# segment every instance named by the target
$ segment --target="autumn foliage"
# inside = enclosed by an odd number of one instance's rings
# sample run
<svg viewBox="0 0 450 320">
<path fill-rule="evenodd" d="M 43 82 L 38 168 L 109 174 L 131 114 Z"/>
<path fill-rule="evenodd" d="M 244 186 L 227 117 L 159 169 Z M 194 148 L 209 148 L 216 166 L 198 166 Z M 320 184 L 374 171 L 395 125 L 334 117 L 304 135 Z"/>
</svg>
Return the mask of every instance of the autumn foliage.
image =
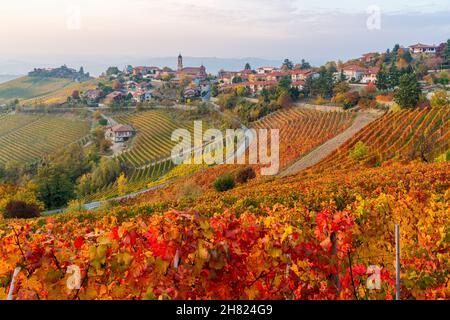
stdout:
<svg viewBox="0 0 450 320">
<path fill-rule="evenodd" d="M 165 205 L 146 201 L 122 204 L 110 210 L 93 213 L 76 213 L 24 221 L 11 221 L 0 224 L 0 298 L 6 298 L 14 269 L 21 265 L 13 295 L 15 299 L 392 299 L 395 290 L 393 226 L 397 223 L 401 224 L 402 258 L 402 298 L 428 299 L 449 298 L 448 243 L 449 165 L 412 165 L 369 169 L 365 173 L 345 172 L 331 176 L 294 177 L 281 181 L 255 181 L 224 193 L 211 191 L 192 201 L 189 210 L 166 209 Z M 378 290 L 367 290 L 367 281 L 371 274 L 368 270 L 369 265 L 379 265 L 382 287 Z M 81 270 L 81 289 L 70 290 L 66 285 L 71 276 L 67 272 L 74 264 Z M 173 201 L 170 206 L 175 208 L 180 205 Z M 238 194 L 241 200 L 231 200 Z"/>
</svg>

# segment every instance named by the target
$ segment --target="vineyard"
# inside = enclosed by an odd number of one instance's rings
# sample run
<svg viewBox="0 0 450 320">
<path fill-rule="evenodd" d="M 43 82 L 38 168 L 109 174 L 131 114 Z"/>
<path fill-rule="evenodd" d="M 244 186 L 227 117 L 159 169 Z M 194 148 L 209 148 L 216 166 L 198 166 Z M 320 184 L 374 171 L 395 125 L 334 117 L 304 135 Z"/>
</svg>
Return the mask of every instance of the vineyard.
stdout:
<svg viewBox="0 0 450 320">
<path fill-rule="evenodd" d="M 132 113 L 117 115 L 113 119 L 119 123 L 128 124 L 137 130 L 137 134 L 131 143 L 129 150 L 117 157 L 118 161 L 126 168 L 125 172 L 127 180 L 126 187 L 126 193 L 132 193 L 152 186 L 156 183 L 162 183 L 172 176 L 164 177 L 176 167 L 171 158 L 171 153 L 172 149 L 178 142 L 171 141 L 172 132 L 177 129 L 186 129 L 193 133 L 193 121 L 180 120 L 176 117 L 182 118 L 178 112 L 174 110 L 169 111 L 157 110 L 138 113 Z M 83 198 L 84 203 L 96 200 L 104 200 L 120 196 L 116 183 L 111 183 L 92 195 L 87 196 Z"/>
<path fill-rule="evenodd" d="M 5 163 L 11 161 L 15 161 L 27 163 L 33 162 L 62 148 L 73 142 L 87 140 L 90 128 L 88 122 L 65 117 L 55 116 L 4 114 L 0 116 L 0 163 Z"/>
<path fill-rule="evenodd" d="M 296 108 L 276 112 L 254 123 L 253 127 L 257 129 L 280 129 L 280 167 L 282 168 L 341 132 L 350 126 L 354 118 L 354 114 L 349 112 L 325 112 Z"/>
<path fill-rule="evenodd" d="M 327 158 L 312 169 L 315 170 L 331 170 L 351 168 L 363 166 L 371 166 L 378 165 L 390 159 L 405 160 L 407 161 L 419 158 L 425 153 L 430 154 L 431 159 L 425 159 L 432 162 L 434 157 L 444 152 L 450 148 L 450 111 L 447 107 L 440 109 L 429 109 L 409 111 L 389 112 L 361 131 L 343 146 L 337 150 Z M 348 155 L 358 142 L 362 142 L 368 146 L 368 153 L 354 160 Z"/>
<path fill-rule="evenodd" d="M 119 156 L 119 161 L 129 167 L 137 169 L 143 168 L 147 166 L 167 158 L 171 156 L 171 150 L 178 142 L 171 141 L 172 132 L 177 129 L 188 129 L 192 132 L 193 122 L 187 124 L 173 120 L 166 112 L 157 110 L 158 111 L 151 111 L 135 114 L 128 114 L 116 116 L 115 120 L 120 123 L 128 124 L 137 129 L 137 136 L 133 142 L 130 150 Z"/>
<path fill-rule="evenodd" d="M 210 192 L 193 201 L 190 210 L 179 209 L 176 203 L 152 203 L 122 204 L 114 208 L 92 213 L 73 213 L 47 218 L 0 223 L 0 299 L 6 298 L 14 269 L 21 265 L 11 296 L 15 299 L 356 299 L 392 299 L 395 291 L 394 224 L 401 225 L 401 285 L 402 299 L 450 299 L 448 223 L 450 167 L 445 163 L 399 165 L 357 171 L 342 171 L 329 175 L 296 176 L 281 180 L 257 181 L 222 194 Z M 366 281 L 374 274 L 368 270 L 370 265 L 378 265 L 381 284 L 378 290 L 367 290 Z M 79 268 L 82 288 L 73 291 L 69 285 L 73 268 Z"/>
</svg>

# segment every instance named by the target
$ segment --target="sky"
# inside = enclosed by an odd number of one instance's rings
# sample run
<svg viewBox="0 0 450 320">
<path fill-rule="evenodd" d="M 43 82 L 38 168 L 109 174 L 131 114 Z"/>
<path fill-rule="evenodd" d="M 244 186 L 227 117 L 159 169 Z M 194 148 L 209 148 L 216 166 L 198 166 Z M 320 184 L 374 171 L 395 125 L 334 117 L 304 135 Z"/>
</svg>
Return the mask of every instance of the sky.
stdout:
<svg viewBox="0 0 450 320">
<path fill-rule="evenodd" d="M 438 44 L 450 37 L 450 0 L 263 0 L 30 0 L 3 0 L 0 6 L 0 59 L 34 59 L 39 62 L 54 56 L 79 57 L 99 60 L 107 56 L 160 57 L 175 56 L 181 51 L 185 56 L 230 58 L 253 57 L 269 59 L 280 59 L 288 57 L 296 61 L 304 58 L 318 65 L 329 60 L 350 58 L 371 51 L 380 51 L 399 43 L 406 46 L 419 42 L 430 44 Z"/>
</svg>

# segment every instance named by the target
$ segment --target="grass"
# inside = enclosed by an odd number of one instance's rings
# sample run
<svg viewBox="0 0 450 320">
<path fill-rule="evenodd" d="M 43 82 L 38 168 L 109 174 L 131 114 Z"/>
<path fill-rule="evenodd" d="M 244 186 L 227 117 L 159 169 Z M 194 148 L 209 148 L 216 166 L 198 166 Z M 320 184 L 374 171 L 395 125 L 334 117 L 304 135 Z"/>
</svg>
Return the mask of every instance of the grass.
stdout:
<svg viewBox="0 0 450 320">
<path fill-rule="evenodd" d="M 81 83 L 75 82 L 69 79 L 55 78 L 42 78 L 25 76 L 17 79 L 0 84 L 0 103 L 6 103 L 15 99 L 19 99 L 22 104 L 32 105 L 37 104 L 55 104 L 65 102 L 68 96 L 75 90 L 84 91 L 95 88 L 95 80 L 92 80 Z"/>
</svg>

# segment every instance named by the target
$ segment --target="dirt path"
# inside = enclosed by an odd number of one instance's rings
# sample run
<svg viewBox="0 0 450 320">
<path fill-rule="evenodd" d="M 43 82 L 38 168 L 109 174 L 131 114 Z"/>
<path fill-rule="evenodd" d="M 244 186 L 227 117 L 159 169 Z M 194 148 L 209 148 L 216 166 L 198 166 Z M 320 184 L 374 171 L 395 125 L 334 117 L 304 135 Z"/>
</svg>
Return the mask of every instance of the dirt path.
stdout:
<svg viewBox="0 0 450 320">
<path fill-rule="evenodd" d="M 315 165 L 324 159 L 350 139 L 360 130 L 378 118 L 382 113 L 364 113 L 362 112 L 357 115 L 352 124 L 348 129 L 329 140 L 290 166 L 284 169 L 279 175 L 281 177 L 292 175 Z"/>
</svg>

